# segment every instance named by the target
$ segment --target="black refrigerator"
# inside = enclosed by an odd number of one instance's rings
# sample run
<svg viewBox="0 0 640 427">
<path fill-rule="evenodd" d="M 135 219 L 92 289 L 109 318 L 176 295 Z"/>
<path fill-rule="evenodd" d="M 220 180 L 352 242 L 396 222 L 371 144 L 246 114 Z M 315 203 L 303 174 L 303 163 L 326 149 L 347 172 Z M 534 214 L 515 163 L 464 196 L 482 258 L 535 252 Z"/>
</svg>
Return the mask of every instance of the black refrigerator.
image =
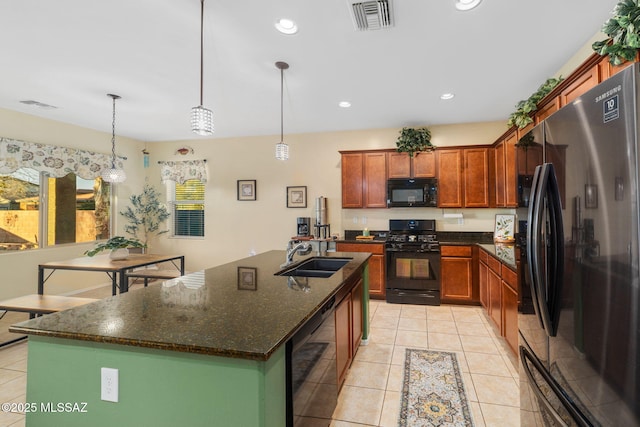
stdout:
<svg viewBox="0 0 640 427">
<path fill-rule="evenodd" d="M 640 337 L 639 222 L 639 171 L 640 67 L 633 64 L 560 109 L 521 138 L 518 149 L 542 154 L 542 164 L 535 168 L 528 196 L 526 249 L 527 279 L 521 288 L 521 309 L 519 315 L 521 407 L 521 426 L 640 426 Z"/>
</svg>

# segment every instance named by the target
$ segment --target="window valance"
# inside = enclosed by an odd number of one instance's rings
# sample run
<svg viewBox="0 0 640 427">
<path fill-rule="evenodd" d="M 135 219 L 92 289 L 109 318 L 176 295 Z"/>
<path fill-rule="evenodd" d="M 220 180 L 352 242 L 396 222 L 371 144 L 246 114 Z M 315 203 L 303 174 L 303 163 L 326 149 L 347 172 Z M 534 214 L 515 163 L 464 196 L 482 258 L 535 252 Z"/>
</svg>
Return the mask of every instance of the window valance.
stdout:
<svg viewBox="0 0 640 427">
<path fill-rule="evenodd" d="M 160 161 L 157 163 L 161 164 L 161 178 L 163 182 L 168 181 L 174 181 L 180 184 L 184 184 L 185 181 L 192 179 L 196 179 L 206 184 L 208 178 L 208 174 L 206 166 L 206 160 L 189 160 L 187 161 Z"/>
<path fill-rule="evenodd" d="M 111 167 L 111 155 L 76 149 L 10 139 L 0 137 L 0 174 L 10 174 L 21 168 L 28 168 L 45 173 L 51 177 L 60 178 L 72 173 L 84 179 L 94 179 L 100 176 L 103 170 Z M 116 157 L 116 164 L 118 168 L 123 168 L 124 157 Z"/>
</svg>

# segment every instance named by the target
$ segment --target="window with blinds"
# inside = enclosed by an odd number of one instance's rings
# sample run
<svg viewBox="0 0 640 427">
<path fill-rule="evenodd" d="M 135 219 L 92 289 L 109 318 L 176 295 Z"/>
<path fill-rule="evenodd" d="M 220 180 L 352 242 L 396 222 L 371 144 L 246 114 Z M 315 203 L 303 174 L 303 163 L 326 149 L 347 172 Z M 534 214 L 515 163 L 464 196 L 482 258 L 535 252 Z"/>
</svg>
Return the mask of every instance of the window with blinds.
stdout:
<svg viewBox="0 0 640 427">
<path fill-rule="evenodd" d="M 175 183 L 173 206 L 173 236 L 178 237 L 204 237 L 204 208 L 205 184 L 196 179 L 184 181 L 184 184 Z"/>
</svg>

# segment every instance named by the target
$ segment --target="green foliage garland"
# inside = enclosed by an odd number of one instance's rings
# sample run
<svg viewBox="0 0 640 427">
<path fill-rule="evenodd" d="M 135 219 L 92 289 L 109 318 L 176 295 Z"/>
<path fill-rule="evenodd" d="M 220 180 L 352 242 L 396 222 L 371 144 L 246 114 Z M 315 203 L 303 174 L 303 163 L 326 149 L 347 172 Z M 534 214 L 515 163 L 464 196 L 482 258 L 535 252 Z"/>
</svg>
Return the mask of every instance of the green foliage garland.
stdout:
<svg viewBox="0 0 640 427">
<path fill-rule="evenodd" d="M 508 121 L 508 127 L 515 126 L 521 129 L 533 122 L 533 120 L 530 114 L 537 109 L 537 104 L 559 84 L 563 80 L 562 76 L 555 78 L 549 78 L 526 100 L 521 100 L 516 106 L 516 111 L 511 114 Z"/>
<path fill-rule="evenodd" d="M 431 133 L 429 129 L 425 127 L 419 128 L 409 128 L 405 127 L 400 131 L 400 135 L 396 142 L 398 152 L 407 152 L 411 158 L 416 152 L 429 151 L 435 149 L 430 140 L 431 138 Z"/>
<path fill-rule="evenodd" d="M 614 9 L 613 16 L 604 23 L 602 30 L 609 37 L 605 40 L 594 42 L 592 45 L 593 50 L 601 56 L 609 55 L 609 62 L 613 65 L 619 65 L 627 61 L 634 61 L 637 50 L 640 46 L 640 0 L 621 0 Z"/>
</svg>

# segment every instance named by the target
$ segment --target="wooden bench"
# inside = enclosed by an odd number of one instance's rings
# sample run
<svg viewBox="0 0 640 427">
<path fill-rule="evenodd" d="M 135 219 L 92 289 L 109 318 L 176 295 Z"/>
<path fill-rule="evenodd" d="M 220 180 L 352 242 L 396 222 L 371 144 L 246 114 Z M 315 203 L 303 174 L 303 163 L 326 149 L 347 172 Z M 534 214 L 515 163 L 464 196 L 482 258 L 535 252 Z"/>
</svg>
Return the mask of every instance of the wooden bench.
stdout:
<svg viewBox="0 0 640 427">
<path fill-rule="evenodd" d="M 98 299 L 52 295 L 46 295 L 32 294 L 2 301 L 0 301 L 0 311 L 26 312 L 34 315 L 48 314 L 69 309 L 93 302 L 98 301 Z"/>
</svg>

